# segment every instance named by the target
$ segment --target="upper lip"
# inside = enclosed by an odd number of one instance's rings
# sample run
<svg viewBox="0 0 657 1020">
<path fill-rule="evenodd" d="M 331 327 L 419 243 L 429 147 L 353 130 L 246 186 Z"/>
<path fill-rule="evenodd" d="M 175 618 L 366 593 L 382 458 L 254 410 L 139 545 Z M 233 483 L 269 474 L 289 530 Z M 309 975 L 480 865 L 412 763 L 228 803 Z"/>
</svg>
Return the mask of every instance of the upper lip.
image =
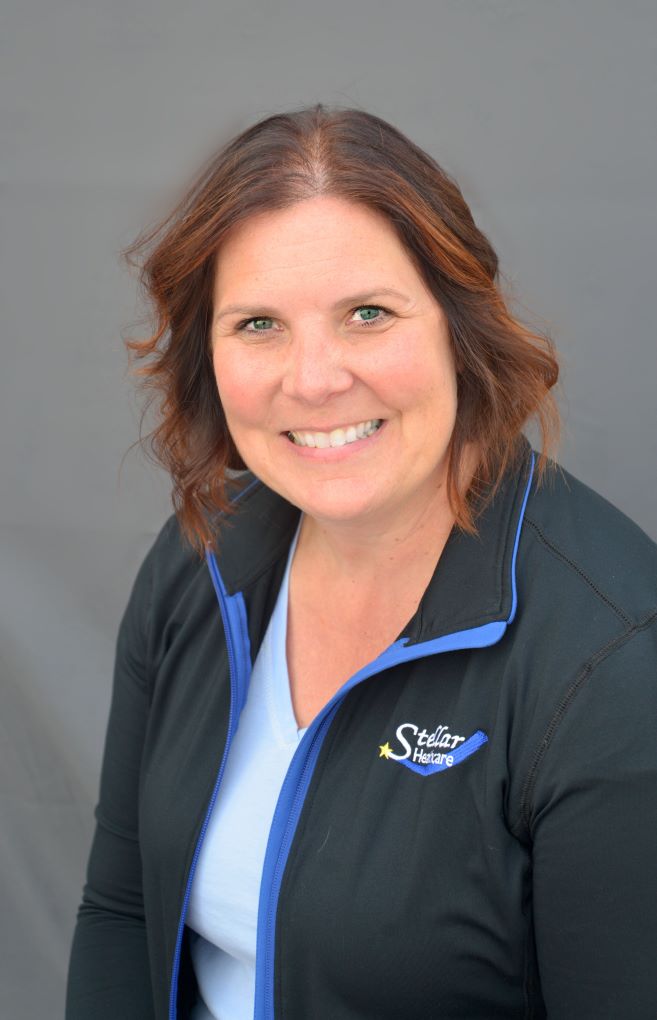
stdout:
<svg viewBox="0 0 657 1020">
<path fill-rule="evenodd" d="M 324 432 L 329 433 L 338 429 L 345 429 L 369 421 L 380 421 L 384 420 L 377 416 L 371 416 L 371 417 L 352 419 L 344 423 L 329 425 L 307 425 L 290 427 L 284 430 L 286 432 Z"/>
</svg>

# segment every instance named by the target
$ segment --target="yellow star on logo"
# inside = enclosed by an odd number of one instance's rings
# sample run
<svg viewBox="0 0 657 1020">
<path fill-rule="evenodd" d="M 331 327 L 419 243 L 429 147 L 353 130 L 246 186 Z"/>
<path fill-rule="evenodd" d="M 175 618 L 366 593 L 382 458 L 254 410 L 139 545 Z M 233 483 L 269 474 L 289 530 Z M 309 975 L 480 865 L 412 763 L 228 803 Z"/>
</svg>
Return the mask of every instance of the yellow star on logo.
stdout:
<svg viewBox="0 0 657 1020">
<path fill-rule="evenodd" d="M 392 748 L 390 746 L 388 742 L 383 745 L 379 745 L 379 757 L 385 757 L 387 760 L 392 752 Z"/>
</svg>

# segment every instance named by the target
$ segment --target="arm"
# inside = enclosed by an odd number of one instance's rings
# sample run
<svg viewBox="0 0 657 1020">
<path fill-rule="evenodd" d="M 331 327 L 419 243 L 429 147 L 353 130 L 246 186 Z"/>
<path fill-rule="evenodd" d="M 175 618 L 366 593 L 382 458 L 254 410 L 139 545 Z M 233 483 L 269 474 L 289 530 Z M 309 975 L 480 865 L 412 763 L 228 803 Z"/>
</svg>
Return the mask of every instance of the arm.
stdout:
<svg viewBox="0 0 657 1020">
<path fill-rule="evenodd" d="M 95 812 L 97 822 L 88 864 L 87 875 L 73 940 L 67 986 L 66 1020 L 147 1020 L 154 1017 L 141 884 L 141 865 L 138 835 L 138 793 L 140 762 L 148 714 L 148 625 L 151 590 L 152 548 L 138 572 L 118 633 L 112 697 L 101 775 L 99 802 Z"/>
<path fill-rule="evenodd" d="M 539 973 L 549 1020 L 615 1020 L 619 1017 L 650 1020 L 657 1015 L 657 684 L 657 616 L 599 654 L 575 682 L 554 721 L 536 769 L 531 808 L 535 934 Z"/>
</svg>

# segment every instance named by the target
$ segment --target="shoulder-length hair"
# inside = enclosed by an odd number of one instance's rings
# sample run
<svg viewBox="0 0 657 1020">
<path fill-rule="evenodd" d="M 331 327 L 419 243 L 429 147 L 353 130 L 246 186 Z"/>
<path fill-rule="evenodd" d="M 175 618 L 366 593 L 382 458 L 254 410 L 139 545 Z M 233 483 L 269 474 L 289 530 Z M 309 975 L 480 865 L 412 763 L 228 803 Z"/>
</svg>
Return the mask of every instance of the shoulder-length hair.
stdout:
<svg viewBox="0 0 657 1020">
<path fill-rule="evenodd" d="M 476 224 L 457 184 L 431 157 L 387 121 L 358 109 L 329 108 L 320 104 L 264 118 L 235 137 L 212 158 L 170 215 L 140 236 L 122 253 L 129 265 L 139 267 L 140 280 L 154 314 L 153 333 L 145 339 L 126 339 L 132 367 L 160 406 L 157 426 L 143 439 L 151 456 L 168 470 L 173 482 L 172 501 L 184 535 L 200 554 L 213 539 L 212 517 L 229 509 L 226 486 L 232 470 L 245 467 L 230 436 L 216 386 L 211 353 L 212 298 L 216 257 L 229 230 L 255 214 L 287 207 L 316 195 L 331 195 L 362 204 L 386 217 L 446 316 L 456 362 L 458 410 L 448 458 L 447 491 L 457 527 L 476 534 L 475 518 L 495 493 L 503 475 L 519 456 L 522 427 L 533 417 L 539 426 L 542 444 L 537 464 L 541 480 L 559 433 L 559 415 L 551 389 L 558 379 L 558 366 L 550 338 L 530 330 L 511 315 L 498 283 L 498 255 Z M 460 468 L 467 444 L 474 444 L 479 456 L 474 476 L 464 485 Z"/>
</svg>

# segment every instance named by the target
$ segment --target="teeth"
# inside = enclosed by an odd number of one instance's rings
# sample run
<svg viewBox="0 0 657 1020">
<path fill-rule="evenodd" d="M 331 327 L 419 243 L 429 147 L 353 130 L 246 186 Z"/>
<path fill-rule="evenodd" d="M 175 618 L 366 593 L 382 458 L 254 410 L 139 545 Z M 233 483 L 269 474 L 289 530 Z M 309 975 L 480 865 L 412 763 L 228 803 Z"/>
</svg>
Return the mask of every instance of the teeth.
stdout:
<svg viewBox="0 0 657 1020">
<path fill-rule="evenodd" d="M 329 440 L 331 447 L 339 447 L 345 445 L 346 441 L 346 434 L 344 430 L 340 428 L 332 431 L 329 435 Z"/>
<path fill-rule="evenodd" d="M 376 432 L 382 423 L 382 419 L 374 419 L 362 422 L 342 428 L 335 429 L 329 433 L 323 432 L 291 432 L 287 434 L 295 444 L 307 447 L 325 449 L 330 447 L 334 448 L 343 446 L 369 436 Z"/>
</svg>

